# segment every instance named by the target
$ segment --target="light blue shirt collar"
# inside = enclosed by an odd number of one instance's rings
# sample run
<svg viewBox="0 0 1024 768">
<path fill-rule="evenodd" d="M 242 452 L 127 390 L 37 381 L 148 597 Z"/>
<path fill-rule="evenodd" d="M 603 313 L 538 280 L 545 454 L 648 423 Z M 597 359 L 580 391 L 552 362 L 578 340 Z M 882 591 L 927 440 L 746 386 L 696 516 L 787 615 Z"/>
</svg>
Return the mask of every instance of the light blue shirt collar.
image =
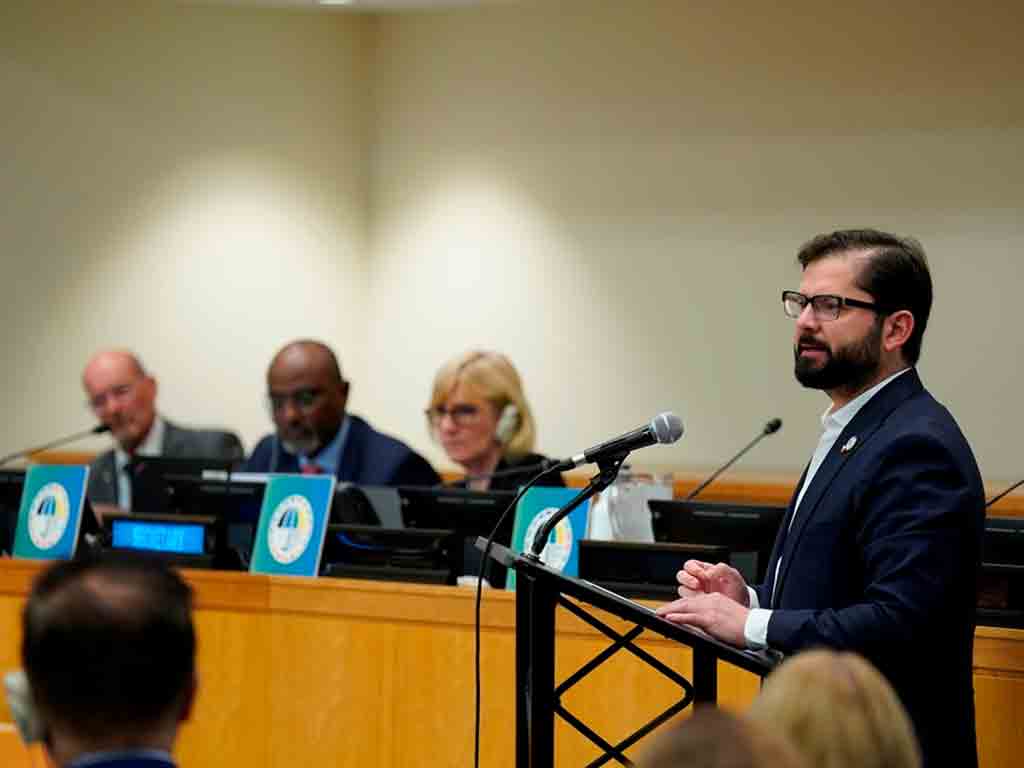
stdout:
<svg viewBox="0 0 1024 768">
<path fill-rule="evenodd" d="M 318 452 L 314 456 L 308 457 L 301 455 L 298 458 L 300 470 L 311 462 L 315 462 L 326 473 L 337 475 L 350 427 L 350 420 L 346 413 L 337 432 L 332 440 Z"/>
</svg>

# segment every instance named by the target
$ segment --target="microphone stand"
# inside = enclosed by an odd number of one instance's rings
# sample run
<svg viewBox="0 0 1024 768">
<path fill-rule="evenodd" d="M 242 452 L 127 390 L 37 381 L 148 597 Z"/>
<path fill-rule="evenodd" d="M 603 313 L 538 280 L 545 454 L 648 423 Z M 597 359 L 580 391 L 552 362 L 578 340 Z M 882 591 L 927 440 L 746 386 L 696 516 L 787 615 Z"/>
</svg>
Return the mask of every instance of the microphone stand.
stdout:
<svg viewBox="0 0 1024 768">
<path fill-rule="evenodd" d="M 613 483 L 617 476 L 623 462 L 628 455 L 628 451 L 619 455 L 596 460 L 599 472 L 591 478 L 586 487 L 581 490 L 569 503 L 561 508 L 549 518 L 538 531 L 531 546 L 531 551 L 524 556 L 540 563 L 540 554 L 543 550 L 550 534 L 561 520 L 567 516 L 584 502 Z"/>
<path fill-rule="evenodd" d="M 986 509 L 991 506 L 1017 488 L 1024 484 L 1024 480 L 1021 480 L 1011 486 L 988 501 L 985 505 Z"/>
<path fill-rule="evenodd" d="M 718 477 L 755 446 L 760 441 L 773 432 L 764 430 L 723 466 L 718 469 L 709 477 L 699 485 L 685 497 L 684 501 L 690 501 L 709 485 Z"/>
<path fill-rule="evenodd" d="M 100 434 L 110 430 L 108 426 L 102 424 L 97 426 L 73 435 L 63 437 L 39 446 L 25 450 L 21 450 L 0 458 L 0 467 L 17 459 L 21 458 L 90 436 L 94 434 Z"/>
</svg>

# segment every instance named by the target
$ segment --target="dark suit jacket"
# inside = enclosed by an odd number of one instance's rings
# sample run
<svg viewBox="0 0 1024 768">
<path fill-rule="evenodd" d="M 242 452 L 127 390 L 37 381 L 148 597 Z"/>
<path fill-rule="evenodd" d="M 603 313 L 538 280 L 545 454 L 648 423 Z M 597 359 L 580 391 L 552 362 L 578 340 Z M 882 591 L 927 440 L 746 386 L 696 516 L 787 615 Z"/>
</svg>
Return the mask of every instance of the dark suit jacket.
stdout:
<svg viewBox="0 0 1024 768">
<path fill-rule="evenodd" d="M 769 608 L 777 560 L 782 559 L 768 632 L 768 645 L 787 653 L 818 646 L 859 652 L 873 662 L 893 685 L 912 718 L 928 766 L 977 766 L 972 667 L 976 590 L 984 516 L 983 487 L 974 456 L 951 414 L 924 389 L 913 369 L 887 385 L 869 401 L 844 430 L 816 474 L 787 533 L 796 493 L 777 537 L 764 585 L 756 588 L 761 606 Z M 841 450 L 855 436 L 852 450 Z"/>
<path fill-rule="evenodd" d="M 439 476 L 425 459 L 400 441 L 376 431 L 364 419 L 348 414 L 350 424 L 336 475 L 339 481 L 381 486 L 412 485 L 433 486 L 440 482 Z M 263 472 L 296 473 L 300 471 L 298 457 L 284 450 L 276 435 L 267 435 L 257 444 L 245 466 L 246 471 Z"/>
<path fill-rule="evenodd" d="M 227 460 L 241 460 L 244 456 L 242 445 L 237 435 L 231 432 L 216 430 L 197 430 L 180 427 L 166 420 L 161 455 L 174 458 L 203 458 Z M 87 495 L 92 503 L 118 504 L 118 497 L 114 451 L 110 450 L 100 455 L 92 462 L 89 477 Z"/>
</svg>

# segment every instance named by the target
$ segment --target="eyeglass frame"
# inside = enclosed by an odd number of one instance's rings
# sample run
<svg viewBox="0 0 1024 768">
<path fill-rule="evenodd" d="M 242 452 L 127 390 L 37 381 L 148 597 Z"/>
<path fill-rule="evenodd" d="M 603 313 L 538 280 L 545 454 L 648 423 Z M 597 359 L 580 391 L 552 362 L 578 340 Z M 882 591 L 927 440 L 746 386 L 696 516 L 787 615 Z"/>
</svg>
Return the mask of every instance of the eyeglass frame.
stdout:
<svg viewBox="0 0 1024 768">
<path fill-rule="evenodd" d="M 442 405 L 427 408 L 424 412 L 429 424 L 434 428 L 439 427 L 445 416 L 450 417 L 455 425 L 461 427 L 473 422 L 481 413 L 481 406 L 470 403 L 465 403 L 448 408 Z"/>
<path fill-rule="evenodd" d="M 839 318 L 843 307 L 850 307 L 868 309 L 880 314 L 889 314 L 892 310 L 874 302 L 868 302 L 834 294 L 819 294 L 812 296 L 808 296 L 798 291 L 790 290 L 783 290 L 781 295 L 785 316 L 796 320 L 807 306 L 811 306 L 813 315 L 819 320 L 831 321 Z M 814 305 L 817 300 L 824 298 L 837 300 L 837 304 L 834 315 L 830 314 L 826 315 Z M 792 315 L 786 310 L 787 302 L 787 297 L 800 297 L 802 306 L 800 312 L 796 315 Z"/>
<path fill-rule="evenodd" d="M 324 389 L 317 387 L 308 387 L 285 393 L 276 393 L 268 392 L 266 396 L 266 403 L 269 410 L 272 415 L 281 411 L 289 401 L 296 409 L 304 413 L 310 412 L 325 393 Z"/>
</svg>

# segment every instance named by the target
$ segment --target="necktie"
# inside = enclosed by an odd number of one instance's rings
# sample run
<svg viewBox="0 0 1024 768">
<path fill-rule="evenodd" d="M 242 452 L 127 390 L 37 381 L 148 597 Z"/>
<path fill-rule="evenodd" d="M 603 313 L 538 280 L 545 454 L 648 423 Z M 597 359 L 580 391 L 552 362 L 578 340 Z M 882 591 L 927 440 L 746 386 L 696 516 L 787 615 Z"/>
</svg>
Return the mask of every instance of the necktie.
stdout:
<svg viewBox="0 0 1024 768">
<path fill-rule="evenodd" d="M 323 468 L 317 463 L 313 461 L 308 461 L 301 469 L 301 474 L 306 475 L 318 475 L 323 474 Z"/>
</svg>

